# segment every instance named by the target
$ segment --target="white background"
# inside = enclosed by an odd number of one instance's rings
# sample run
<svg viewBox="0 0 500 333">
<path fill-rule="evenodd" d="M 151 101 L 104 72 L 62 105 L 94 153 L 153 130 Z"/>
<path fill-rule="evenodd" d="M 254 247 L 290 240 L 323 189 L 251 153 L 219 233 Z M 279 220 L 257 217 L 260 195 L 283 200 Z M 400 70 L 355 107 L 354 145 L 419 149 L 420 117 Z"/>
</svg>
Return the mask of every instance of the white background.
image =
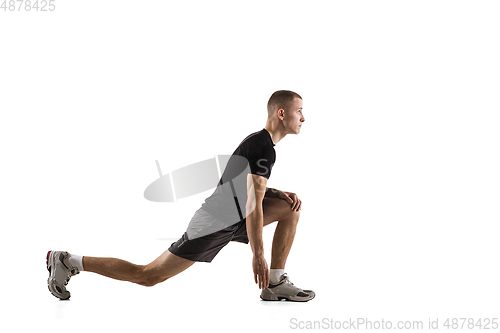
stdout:
<svg viewBox="0 0 500 333">
<path fill-rule="evenodd" d="M 494 1 L 73 1 L 57 0 L 55 12 L 0 11 L 1 208 L 2 304 L 1 323 L 13 331 L 158 331 L 291 331 L 291 317 L 303 322 L 332 318 L 336 320 L 363 318 L 374 321 L 422 320 L 427 328 L 428 319 L 500 317 L 499 235 L 500 163 L 500 61 L 500 5 Z M 277 159 L 268 186 L 297 193 L 303 201 L 301 221 L 286 269 L 296 286 L 317 291 L 317 298 L 305 304 L 262 302 L 253 280 L 250 246 L 230 243 L 211 264 L 200 263 L 163 284 L 150 289 L 84 272 L 73 278 L 67 288 L 73 293 L 70 301 L 60 302 L 47 291 L 45 257 L 47 250 L 63 250 L 82 255 L 119 257 L 143 265 L 153 260 L 183 233 L 192 215 L 211 191 L 173 203 L 152 203 L 143 198 L 144 189 L 159 176 L 154 160 L 159 160 L 164 173 L 221 154 L 231 154 L 244 137 L 265 127 L 268 96 L 278 89 L 290 89 L 303 95 L 305 123 L 299 136 L 288 136 L 276 145 Z M 264 231 L 268 261 L 274 226 Z"/>
</svg>

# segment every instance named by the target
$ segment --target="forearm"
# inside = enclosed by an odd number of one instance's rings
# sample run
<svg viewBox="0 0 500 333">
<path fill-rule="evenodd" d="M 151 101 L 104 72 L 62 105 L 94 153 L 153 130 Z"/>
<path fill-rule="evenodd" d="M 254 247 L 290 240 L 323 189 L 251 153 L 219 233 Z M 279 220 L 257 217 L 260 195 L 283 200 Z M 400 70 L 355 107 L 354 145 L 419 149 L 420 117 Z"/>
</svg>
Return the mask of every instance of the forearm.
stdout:
<svg viewBox="0 0 500 333">
<path fill-rule="evenodd" d="M 255 207 L 255 209 L 247 216 L 246 221 L 247 232 L 251 247 L 254 256 L 258 256 L 263 255 L 264 250 L 263 243 L 262 235 L 263 225 L 263 210 L 260 204 L 260 207 Z"/>
</svg>

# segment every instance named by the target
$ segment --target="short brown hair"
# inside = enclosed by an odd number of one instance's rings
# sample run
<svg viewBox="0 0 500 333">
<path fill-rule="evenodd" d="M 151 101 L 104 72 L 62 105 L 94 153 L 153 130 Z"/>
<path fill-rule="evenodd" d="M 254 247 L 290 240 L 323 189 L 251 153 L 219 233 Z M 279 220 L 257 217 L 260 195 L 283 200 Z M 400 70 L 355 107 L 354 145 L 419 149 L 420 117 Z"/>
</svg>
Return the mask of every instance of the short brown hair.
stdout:
<svg viewBox="0 0 500 333">
<path fill-rule="evenodd" d="M 273 93 L 270 98 L 267 105 L 268 113 L 269 117 L 273 111 L 277 109 L 288 109 L 295 98 L 303 99 L 300 95 L 292 91 L 286 90 L 280 90 Z"/>
</svg>

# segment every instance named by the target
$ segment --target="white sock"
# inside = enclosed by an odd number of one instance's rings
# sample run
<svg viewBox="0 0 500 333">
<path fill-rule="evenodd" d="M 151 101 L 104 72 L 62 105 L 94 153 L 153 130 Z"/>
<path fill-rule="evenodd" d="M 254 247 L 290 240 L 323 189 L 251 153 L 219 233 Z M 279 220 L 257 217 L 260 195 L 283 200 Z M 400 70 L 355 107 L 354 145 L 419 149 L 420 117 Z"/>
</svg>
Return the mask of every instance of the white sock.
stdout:
<svg viewBox="0 0 500 333">
<path fill-rule="evenodd" d="M 269 274 L 270 283 L 274 285 L 278 284 L 280 280 L 280 278 L 285 272 L 285 270 L 283 269 L 270 269 Z"/>
<path fill-rule="evenodd" d="M 78 268 L 79 271 L 84 271 L 83 266 L 83 256 L 76 255 L 70 254 L 67 260 L 68 260 L 69 265 Z"/>
</svg>

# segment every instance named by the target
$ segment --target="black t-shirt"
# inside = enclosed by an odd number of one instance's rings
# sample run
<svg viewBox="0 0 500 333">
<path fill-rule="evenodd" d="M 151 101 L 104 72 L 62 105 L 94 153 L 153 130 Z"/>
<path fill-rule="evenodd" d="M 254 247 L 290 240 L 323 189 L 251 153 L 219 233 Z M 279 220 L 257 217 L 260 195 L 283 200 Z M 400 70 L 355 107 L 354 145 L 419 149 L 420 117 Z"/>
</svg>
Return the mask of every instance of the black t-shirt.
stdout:
<svg viewBox="0 0 500 333">
<path fill-rule="evenodd" d="M 247 184 L 247 176 L 249 173 L 258 175 L 269 179 L 271 171 L 276 159 L 276 154 L 270 134 L 266 129 L 251 134 L 244 139 L 236 149 L 228 160 L 221 178 L 214 193 L 202 203 L 202 208 L 210 214 L 223 222 L 228 226 L 240 222 L 246 218 Z M 219 164 L 224 163 L 219 157 Z"/>
</svg>

